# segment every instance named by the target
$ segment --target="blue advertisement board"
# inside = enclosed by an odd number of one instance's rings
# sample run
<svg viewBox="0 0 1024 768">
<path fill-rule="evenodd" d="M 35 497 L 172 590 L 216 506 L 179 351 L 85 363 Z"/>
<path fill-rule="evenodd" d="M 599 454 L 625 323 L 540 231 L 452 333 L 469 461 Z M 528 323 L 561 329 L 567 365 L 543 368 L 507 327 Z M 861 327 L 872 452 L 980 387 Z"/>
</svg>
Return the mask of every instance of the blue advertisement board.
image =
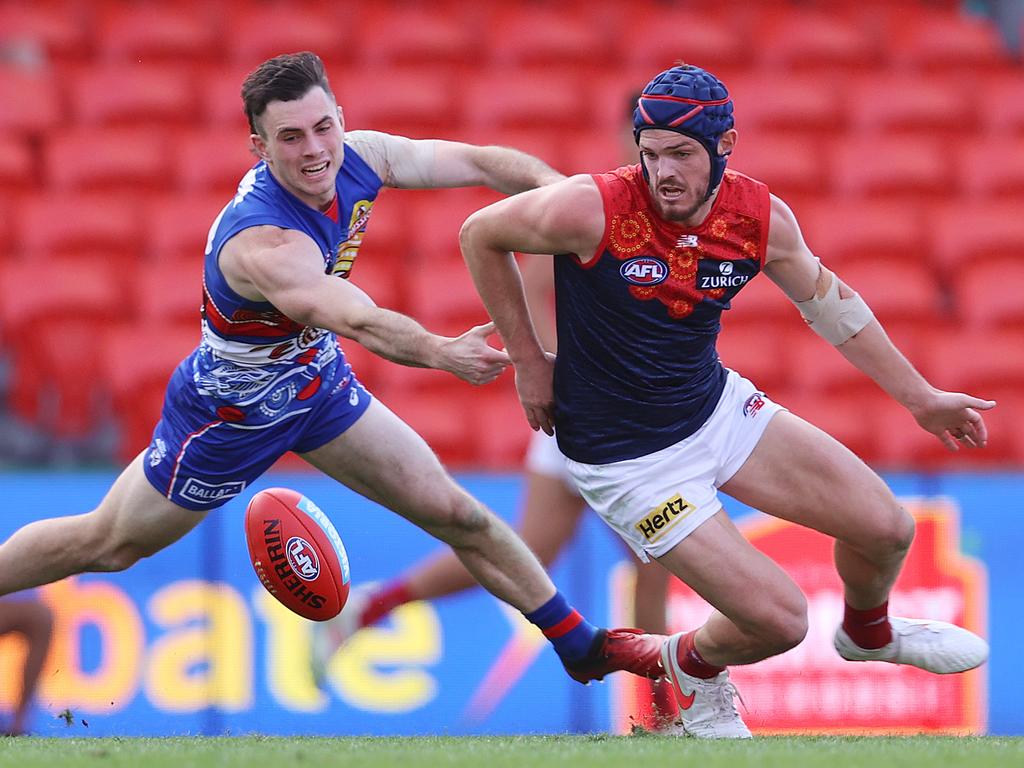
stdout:
<svg viewBox="0 0 1024 768">
<path fill-rule="evenodd" d="M 324 689 L 315 686 L 309 665 L 311 623 L 284 610 L 258 583 L 246 551 L 242 522 L 247 498 L 262 488 L 285 485 L 307 495 L 331 516 L 348 549 L 354 583 L 387 579 L 436 549 L 438 543 L 406 521 L 319 475 L 272 473 L 209 517 L 179 543 L 120 574 L 85 574 L 36 591 L 57 613 L 58 630 L 37 699 L 34 731 L 42 735 L 311 734 L 474 734 L 591 732 L 617 729 L 615 685 L 581 686 L 568 679 L 545 639 L 520 616 L 480 589 L 430 603 L 406 604 L 380 625 L 363 631 L 333 660 Z M 886 477 L 899 497 L 950 500 L 959 515 L 959 551 L 984 571 L 985 628 L 993 653 L 986 670 L 981 728 L 993 734 L 1024 734 L 1017 693 L 1024 681 L 1024 669 L 1016 662 L 1024 605 L 1019 589 L 1019 553 L 1024 550 L 1024 476 L 1018 474 L 940 475 L 898 474 Z M 594 515 L 588 513 L 575 539 L 552 567 L 552 577 L 575 606 L 595 624 L 617 624 L 617 574 L 629 564 L 625 549 Z M 0 537 L 35 519 L 86 511 L 101 500 L 114 476 L 107 474 L 7 474 L 0 476 L 5 504 Z M 515 523 L 521 490 L 518 476 L 468 476 L 459 481 L 504 518 Z M 15 681 L 16 644 L 6 639 L 0 647 L 0 680 Z M 739 524 L 762 516 L 734 502 L 727 507 Z M 14 694 L 8 682 L 0 692 L 0 705 L 9 705 Z"/>
</svg>

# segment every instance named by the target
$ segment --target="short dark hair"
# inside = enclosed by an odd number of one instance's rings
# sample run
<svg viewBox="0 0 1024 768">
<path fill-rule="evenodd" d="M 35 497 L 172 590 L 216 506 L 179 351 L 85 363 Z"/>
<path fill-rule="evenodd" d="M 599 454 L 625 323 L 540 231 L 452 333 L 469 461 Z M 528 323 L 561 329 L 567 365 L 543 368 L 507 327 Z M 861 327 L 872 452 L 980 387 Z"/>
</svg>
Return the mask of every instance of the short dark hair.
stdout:
<svg viewBox="0 0 1024 768">
<path fill-rule="evenodd" d="M 264 112 L 269 102 L 276 100 L 289 101 L 300 99 L 313 87 L 320 86 L 333 100 L 334 96 L 330 88 L 321 58 L 314 53 L 306 51 L 297 53 L 279 55 L 264 62 L 248 75 L 241 88 L 241 95 L 251 131 L 262 134 L 257 125 L 257 120 Z"/>
</svg>

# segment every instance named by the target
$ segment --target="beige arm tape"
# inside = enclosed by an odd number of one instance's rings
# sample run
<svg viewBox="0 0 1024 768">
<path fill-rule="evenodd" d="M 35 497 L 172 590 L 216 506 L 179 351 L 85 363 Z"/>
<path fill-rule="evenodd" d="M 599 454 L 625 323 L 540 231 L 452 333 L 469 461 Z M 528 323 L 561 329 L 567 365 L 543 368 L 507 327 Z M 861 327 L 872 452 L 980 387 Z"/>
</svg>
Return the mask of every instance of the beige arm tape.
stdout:
<svg viewBox="0 0 1024 768">
<path fill-rule="evenodd" d="M 823 297 L 813 296 L 810 300 L 793 302 L 811 329 L 830 343 L 837 346 L 847 341 L 869 324 L 874 318 L 872 311 L 856 292 L 848 298 L 840 298 L 838 277 L 830 273 L 830 283 Z"/>
</svg>

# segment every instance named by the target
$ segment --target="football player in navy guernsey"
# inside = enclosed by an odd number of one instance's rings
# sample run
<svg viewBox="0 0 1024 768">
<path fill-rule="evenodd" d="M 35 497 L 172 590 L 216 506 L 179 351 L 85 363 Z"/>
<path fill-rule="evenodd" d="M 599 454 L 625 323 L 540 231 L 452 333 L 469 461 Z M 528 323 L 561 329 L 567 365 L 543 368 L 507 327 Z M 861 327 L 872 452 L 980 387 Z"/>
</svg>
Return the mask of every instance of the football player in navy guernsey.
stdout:
<svg viewBox="0 0 1024 768">
<path fill-rule="evenodd" d="M 813 331 L 824 337 L 950 448 L 984 446 L 987 432 L 980 412 L 996 403 L 933 388 L 894 347 L 864 301 L 808 250 L 792 211 L 762 183 L 725 168 L 737 138 L 728 90 L 715 76 L 696 66 L 678 65 L 659 74 L 645 87 L 633 113 L 640 162 L 604 174 L 578 175 L 495 203 L 467 218 L 460 235 L 463 255 L 515 368 L 518 393 L 531 427 L 555 434 L 572 476 L 587 503 L 644 558 L 656 558 L 715 608 L 705 625 L 665 640 L 661 657 L 682 709 L 678 732 L 706 738 L 747 738 L 751 734 L 737 711 L 727 666 L 753 663 L 797 646 L 807 633 L 806 598 L 784 571 L 745 540 L 722 510 L 718 490 L 774 516 L 821 531 L 835 539 L 835 564 L 844 585 L 845 614 L 833 641 L 840 656 L 853 661 L 878 660 L 911 665 L 939 674 L 969 670 L 987 660 L 986 641 L 949 623 L 888 616 L 887 601 L 914 535 L 914 522 L 879 477 L 839 442 L 776 404 L 738 373 L 723 367 L 714 349 L 722 312 L 747 282 L 762 270 L 795 304 Z M 531 322 L 512 253 L 555 254 L 557 358 L 545 353 Z"/>
<path fill-rule="evenodd" d="M 632 630 L 603 630 L 588 623 L 558 592 L 537 560 L 512 530 L 453 481 L 423 439 L 362 387 L 345 358 L 337 337 L 351 338 L 378 355 L 405 365 L 442 369 L 476 385 L 490 382 L 510 363 L 506 353 L 486 343 L 493 326 L 479 326 L 456 338 L 436 336 L 408 317 L 379 307 L 347 278 L 380 187 L 431 188 L 483 185 L 512 194 L 563 178 L 537 158 L 509 149 L 435 140 L 416 140 L 370 131 L 344 132 L 343 118 L 317 55 L 306 52 L 279 56 L 263 63 L 243 82 L 242 97 L 258 162 L 241 181 L 235 195 L 212 224 L 204 257 L 202 341 L 173 374 L 152 443 L 123 472 L 97 508 L 85 514 L 38 521 L 19 529 L 0 548 L 0 595 L 89 571 L 119 571 L 177 541 L 214 509 L 240 493 L 287 451 L 294 451 L 329 476 L 399 514 L 450 545 L 478 581 L 499 598 L 516 607 L 550 639 L 571 677 L 584 683 L 621 669 L 654 679 L 662 676 L 660 653 L 663 637 Z"/>
</svg>

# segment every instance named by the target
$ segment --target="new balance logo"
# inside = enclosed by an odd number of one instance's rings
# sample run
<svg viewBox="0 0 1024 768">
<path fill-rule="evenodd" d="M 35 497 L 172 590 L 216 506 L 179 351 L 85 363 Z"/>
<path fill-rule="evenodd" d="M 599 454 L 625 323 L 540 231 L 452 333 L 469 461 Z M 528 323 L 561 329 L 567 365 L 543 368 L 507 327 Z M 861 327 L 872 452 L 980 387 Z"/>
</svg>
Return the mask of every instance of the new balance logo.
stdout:
<svg viewBox="0 0 1024 768">
<path fill-rule="evenodd" d="M 676 243 L 676 248 L 683 248 L 696 247 L 698 243 L 698 235 L 690 234 L 680 236 Z"/>
</svg>

